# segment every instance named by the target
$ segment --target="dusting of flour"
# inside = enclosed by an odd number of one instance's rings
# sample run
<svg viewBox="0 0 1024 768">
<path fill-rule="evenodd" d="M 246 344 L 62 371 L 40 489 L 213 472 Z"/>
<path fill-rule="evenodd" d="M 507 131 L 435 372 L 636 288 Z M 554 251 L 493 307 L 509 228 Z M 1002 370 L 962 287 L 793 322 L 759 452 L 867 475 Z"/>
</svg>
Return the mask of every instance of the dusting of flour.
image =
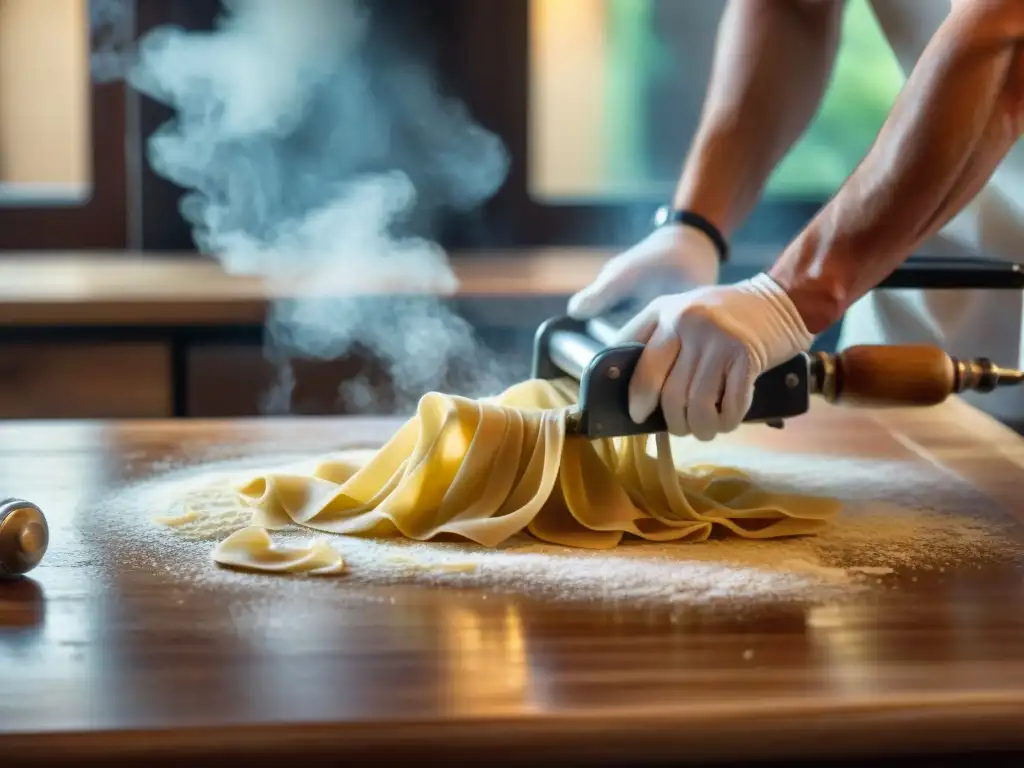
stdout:
<svg viewBox="0 0 1024 768">
<path fill-rule="evenodd" d="M 766 487 L 837 497 L 845 506 L 833 528 L 818 536 L 783 540 L 757 541 L 728 538 L 700 544 L 631 542 L 610 551 L 587 551 L 540 543 L 525 534 L 492 551 L 469 543 L 427 543 L 334 536 L 299 529 L 272 533 L 276 540 L 328 538 L 349 564 L 348 573 L 333 580 L 349 585 L 425 584 L 472 588 L 576 602 L 625 602 L 643 605 L 707 606 L 721 603 L 820 602 L 883 587 L 920 570 L 942 571 L 990 560 L 1008 560 L 1020 554 L 1011 522 L 987 498 L 951 474 L 919 462 L 857 460 L 789 454 L 782 456 L 731 446 L 717 450 L 703 448 L 700 461 L 742 468 Z M 193 583 L 267 589 L 269 582 L 310 582 L 306 579 L 240 573 L 218 568 L 209 557 L 214 544 L 247 524 L 249 515 L 228 489 L 232 485 L 268 468 L 302 472 L 324 458 L 265 457 L 174 469 L 124 488 L 81 517 L 86 527 L 120 543 L 115 554 L 123 567 L 146 569 Z M 174 528 L 155 522 L 158 517 L 174 519 Z"/>
</svg>

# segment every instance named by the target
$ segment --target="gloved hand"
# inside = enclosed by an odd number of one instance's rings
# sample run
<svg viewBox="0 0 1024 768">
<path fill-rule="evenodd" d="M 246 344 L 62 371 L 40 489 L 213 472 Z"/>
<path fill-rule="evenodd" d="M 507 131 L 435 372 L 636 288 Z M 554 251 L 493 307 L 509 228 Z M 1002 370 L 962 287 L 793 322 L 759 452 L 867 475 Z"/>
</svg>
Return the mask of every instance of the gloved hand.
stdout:
<svg viewBox="0 0 1024 768">
<path fill-rule="evenodd" d="M 630 382 L 629 401 L 630 416 L 637 424 L 645 421 L 660 403 L 671 433 L 681 436 L 691 434 L 704 442 L 738 427 L 751 406 L 754 382 L 760 374 L 809 349 L 814 339 L 785 291 L 765 273 L 734 285 L 709 287 L 657 299 L 623 328 L 617 341 L 647 344 Z"/>
<path fill-rule="evenodd" d="M 659 227 L 638 244 L 610 260 L 592 283 L 571 298 L 568 308 L 569 315 L 579 319 L 589 319 L 604 313 L 623 300 L 635 298 L 645 304 L 659 296 L 717 283 L 719 269 L 719 257 L 713 242 L 701 230 L 685 225 L 676 224 Z"/>
</svg>

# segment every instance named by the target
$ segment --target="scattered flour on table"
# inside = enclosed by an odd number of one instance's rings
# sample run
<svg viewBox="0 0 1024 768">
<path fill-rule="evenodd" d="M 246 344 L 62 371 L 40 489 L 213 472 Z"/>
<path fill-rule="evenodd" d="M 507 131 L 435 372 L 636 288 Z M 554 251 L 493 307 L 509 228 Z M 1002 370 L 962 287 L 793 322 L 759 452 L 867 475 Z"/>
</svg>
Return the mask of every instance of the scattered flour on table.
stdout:
<svg viewBox="0 0 1024 768">
<path fill-rule="evenodd" d="M 846 503 L 834 527 L 822 535 L 797 539 L 754 541 L 729 538 L 700 544 L 631 542 L 609 551 L 587 551 L 545 544 L 523 535 L 494 550 L 463 543 L 428 543 L 335 536 L 299 529 L 271 533 L 275 541 L 327 537 L 348 563 L 347 574 L 330 579 L 350 585 L 425 584 L 488 589 L 567 601 L 694 605 L 783 601 L 820 602 L 872 588 L 912 570 L 940 571 L 987 560 L 1007 560 L 1020 553 L 1011 531 L 1015 525 L 987 498 L 956 477 L 932 466 L 917 463 L 771 454 L 732 446 L 721 451 L 702 449 L 699 463 L 716 463 L 744 469 L 766 487 L 837 497 Z M 267 468 L 303 471 L 323 458 L 265 457 L 167 470 L 165 474 L 127 487 L 83 512 L 79 528 L 98 537 L 124 567 L 147 569 L 192 583 L 219 583 L 240 586 L 304 582 L 308 579 L 239 573 L 219 568 L 209 558 L 214 544 L 248 524 L 250 512 L 235 500 L 229 486 Z M 155 522 L 160 517 L 175 518 L 174 528 Z"/>
</svg>

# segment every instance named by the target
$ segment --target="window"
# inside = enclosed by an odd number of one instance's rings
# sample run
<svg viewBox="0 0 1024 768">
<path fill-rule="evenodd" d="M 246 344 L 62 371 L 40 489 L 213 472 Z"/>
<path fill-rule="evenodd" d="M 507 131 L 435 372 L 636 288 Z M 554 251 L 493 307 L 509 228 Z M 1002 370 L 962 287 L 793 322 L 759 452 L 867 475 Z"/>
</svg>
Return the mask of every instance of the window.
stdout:
<svg viewBox="0 0 1024 768">
<path fill-rule="evenodd" d="M 696 125 L 709 78 L 717 28 L 725 4 L 720 0 L 530 0 L 530 196 L 545 203 L 670 198 Z M 831 88 L 817 119 L 772 177 L 767 195 L 776 199 L 825 200 L 836 190 L 867 152 L 903 84 L 903 76 L 866 0 L 855 0 L 847 5 L 842 42 Z"/>
<path fill-rule="evenodd" d="M 126 246 L 125 108 L 122 85 L 93 83 L 90 70 L 91 12 L 98 6 L 118 5 L 130 9 L 130 2 L 118 0 L 91 4 L 86 0 L 0 0 L 0 247 L 21 249 L 122 248 Z"/>
<path fill-rule="evenodd" d="M 86 9 L 80 0 L 51 0 L 31 2 L 26 0 L 0 0 L 0 199 L 51 199 L 78 203 L 88 198 L 92 172 L 87 150 L 90 138 L 88 92 L 88 38 L 86 34 Z"/>
</svg>

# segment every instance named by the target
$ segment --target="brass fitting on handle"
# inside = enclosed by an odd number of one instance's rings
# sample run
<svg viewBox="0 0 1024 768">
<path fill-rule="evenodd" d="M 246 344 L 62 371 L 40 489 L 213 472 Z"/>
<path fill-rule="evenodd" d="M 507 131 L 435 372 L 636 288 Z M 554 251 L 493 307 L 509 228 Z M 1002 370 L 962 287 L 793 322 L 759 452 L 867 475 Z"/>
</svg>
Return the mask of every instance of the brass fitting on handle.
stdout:
<svg viewBox="0 0 1024 768">
<path fill-rule="evenodd" d="M 955 392 L 960 393 L 968 391 L 983 393 L 991 392 L 1000 387 L 1016 385 L 1024 381 L 1024 372 L 1017 370 L 999 367 L 986 358 L 979 358 L 975 360 L 965 362 L 954 358 Z"/>
<path fill-rule="evenodd" d="M 836 356 L 825 352 L 817 352 L 810 355 L 810 374 L 809 381 L 811 394 L 822 396 L 827 402 L 836 402 L 839 390 Z"/>
</svg>

